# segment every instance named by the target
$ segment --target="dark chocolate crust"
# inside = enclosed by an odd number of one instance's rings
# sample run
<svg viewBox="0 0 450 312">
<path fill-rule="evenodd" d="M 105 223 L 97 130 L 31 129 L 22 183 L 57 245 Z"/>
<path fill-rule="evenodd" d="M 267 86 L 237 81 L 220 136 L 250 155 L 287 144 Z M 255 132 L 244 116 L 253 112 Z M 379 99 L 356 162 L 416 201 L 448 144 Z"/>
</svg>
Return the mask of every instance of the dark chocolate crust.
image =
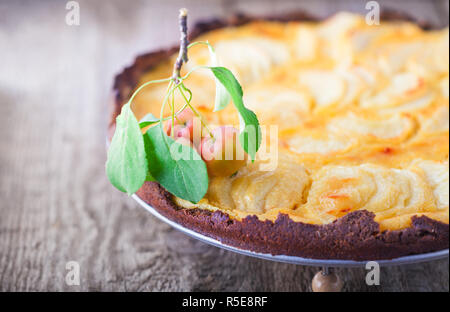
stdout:
<svg viewBox="0 0 450 312">
<path fill-rule="evenodd" d="M 212 211 L 200 209 L 187 209 L 179 207 L 171 201 L 171 195 L 156 182 L 146 182 L 136 194 L 143 200 L 156 209 L 164 216 L 190 229 L 216 239 L 228 245 L 257 252 L 324 259 L 370 260 L 389 259 L 411 254 L 424 253 L 447 248 L 449 243 L 449 225 L 436 221 L 424 216 L 412 218 L 412 227 L 403 230 L 380 232 L 379 224 L 374 221 L 374 214 L 365 210 L 356 211 L 352 212 L 330 224 L 322 225 L 307 224 L 293 221 L 285 214 L 280 214 L 275 221 L 261 221 L 255 216 L 248 216 L 240 221 L 233 219 L 223 211 Z"/>
<path fill-rule="evenodd" d="M 291 220 L 288 215 L 280 214 L 275 221 L 261 221 L 255 216 L 248 216 L 240 221 L 232 218 L 223 211 L 212 211 L 200 209 L 187 209 L 177 206 L 171 199 L 171 195 L 156 182 L 146 182 L 136 194 L 166 217 L 190 229 L 218 240 L 225 244 L 247 250 L 278 255 L 286 255 L 320 259 L 369 260 L 389 259 L 414 254 L 430 252 L 449 248 L 449 225 L 424 216 L 412 218 L 412 227 L 402 230 L 381 232 L 379 224 L 374 221 L 374 214 L 365 210 L 354 211 L 330 224 L 322 225 L 307 224 Z M 115 131 L 115 119 L 143 74 L 161 62 L 166 60 L 177 51 L 177 47 L 166 49 L 138 56 L 133 65 L 126 68 L 115 78 L 109 128 L 110 139 Z M 241 25 L 259 19 L 281 21 L 318 20 L 302 11 L 288 15 L 273 17 L 257 18 L 239 14 L 225 20 L 214 19 L 206 22 L 197 23 L 190 33 L 190 40 L 208 31 L 224 27 Z M 382 20 L 405 20 L 414 22 L 425 29 L 433 28 L 428 24 L 414 19 L 404 14 L 392 11 L 382 12 Z"/>
</svg>

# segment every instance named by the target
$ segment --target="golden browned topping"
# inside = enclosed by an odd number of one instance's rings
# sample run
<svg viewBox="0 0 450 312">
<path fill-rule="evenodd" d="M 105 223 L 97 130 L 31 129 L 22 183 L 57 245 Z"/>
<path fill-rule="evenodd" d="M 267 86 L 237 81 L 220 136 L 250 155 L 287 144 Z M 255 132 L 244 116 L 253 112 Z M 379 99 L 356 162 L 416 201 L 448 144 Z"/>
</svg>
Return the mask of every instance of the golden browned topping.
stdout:
<svg viewBox="0 0 450 312">
<path fill-rule="evenodd" d="M 267 22 L 253 22 L 243 26 L 212 31 L 201 36 L 198 40 L 207 40 L 214 46 L 222 64 L 232 70 L 243 86 L 245 104 L 256 113 L 262 125 L 278 125 L 278 165 L 268 170 L 261 167 L 268 161 L 260 160 L 241 169 L 235 176 L 211 178 L 208 194 L 197 206 L 175 199 L 179 205 L 186 207 L 200 207 L 211 210 L 222 209 L 237 219 L 254 213 L 261 219 L 275 220 L 279 212 L 287 213 L 293 220 L 317 224 L 328 223 L 352 211 L 365 209 L 374 212 L 382 229 L 401 229 L 409 226 L 412 215 L 425 215 L 448 224 L 449 204 L 449 167 L 448 163 L 449 139 L 449 30 L 425 31 L 410 23 L 393 23 L 383 22 L 378 26 L 368 26 L 361 16 L 341 13 L 321 23 L 293 22 L 289 23 Z M 212 115 L 215 88 L 209 72 L 200 70 L 192 74 L 188 83 L 194 94 L 193 103 L 211 123 L 238 125 L 237 116 L 230 108 Z M 155 86 L 144 91 L 136 98 L 133 109 L 138 118 L 149 111 L 158 115 L 160 99 L 165 91 L 164 87 Z M 193 46 L 184 71 L 209 63 L 208 51 Z M 141 82 L 170 75 L 172 60 L 161 64 L 143 77 Z"/>
</svg>

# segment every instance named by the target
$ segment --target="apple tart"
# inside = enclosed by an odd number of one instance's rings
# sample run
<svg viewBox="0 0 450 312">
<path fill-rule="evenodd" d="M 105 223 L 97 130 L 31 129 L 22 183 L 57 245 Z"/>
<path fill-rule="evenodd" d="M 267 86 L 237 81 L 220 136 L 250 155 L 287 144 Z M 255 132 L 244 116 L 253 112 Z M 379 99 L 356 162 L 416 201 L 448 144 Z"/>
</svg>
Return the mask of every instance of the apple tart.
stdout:
<svg viewBox="0 0 450 312">
<path fill-rule="evenodd" d="M 375 260 L 434 251 L 449 247 L 449 29 L 425 30 L 422 25 L 392 13 L 385 14 L 380 25 L 368 26 L 362 16 L 346 13 L 340 13 L 320 22 L 303 13 L 279 18 L 252 18 L 240 15 L 226 20 L 214 20 L 197 24 L 189 38 L 212 43 L 221 63 L 233 72 L 243 87 L 245 105 L 256 113 L 264 131 L 263 146 L 255 162 L 250 162 L 230 177 L 210 177 L 208 192 L 199 203 L 194 204 L 170 194 L 156 182 L 146 182 L 137 195 L 167 217 L 189 228 L 233 246 L 258 252 L 326 259 Z M 114 131 L 115 118 L 133 90 L 145 81 L 170 76 L 178 48 L 172 48 L 139 56 L 133 64 L 116 77 L 110 132 Z M 195 71 L 187 83 L 194 95 L 192 103 L 210 123 L 220 125 L 238 125 L 237 115 L 228 108 L 212 114 L 216 87 L 209 71 Z M 143 90 L 134 100 L 132 108 L 138 120 L 149 112 L 158 115 L 165 87 L 156 85 Z M 183 67 L 184 72 L 209 62 L 208 51 L 194 46 L 189 51 L 189 62 Z M 275 136 L 269 135 L 269 129 L 274 126 Z"/>
</svg>

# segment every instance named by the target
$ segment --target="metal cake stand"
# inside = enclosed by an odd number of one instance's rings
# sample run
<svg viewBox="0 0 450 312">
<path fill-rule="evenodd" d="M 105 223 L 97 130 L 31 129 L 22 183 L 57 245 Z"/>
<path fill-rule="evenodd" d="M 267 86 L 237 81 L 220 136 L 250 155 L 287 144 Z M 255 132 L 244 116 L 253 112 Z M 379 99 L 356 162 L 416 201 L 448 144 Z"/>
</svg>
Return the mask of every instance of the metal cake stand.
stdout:
<svg viewBox="0 0 450 312">
<path fill-rule="evenodd" d="M 339 260 L 327 259 L 314 259 L 282 255 L 274 255 L 254 252 L 247 250 L 238 248 L 224 244 L 218 240 L 203 235 L 174 222 L 162 215 L 156 210 L 134 194 L 132 196 L 139 204 L 156 217 L 176 229 L 194 238 L 211 245 L 244 255 L 267 260 L 287 263 L 300 265 L 322 267 L 322 270 L 313 278 L 313 290 L 321 288 L 319 284 L 325 289 L 329 290 L 329 278 L 332 282 L 340 279 L 332 273 L 332 268 L 339 267 L 365 267 L 368 261 Z M 376 262 L 381 266 L 391 266 L 424 262 L 446 258 L 449 256 L 449 249 L 445 249 L 440 251 L 422 254 L 413 255 L 396 258 L 388 260 L 377 260 Z M 337 291 L 343 285 L 341 284 Z"/>
</svg>

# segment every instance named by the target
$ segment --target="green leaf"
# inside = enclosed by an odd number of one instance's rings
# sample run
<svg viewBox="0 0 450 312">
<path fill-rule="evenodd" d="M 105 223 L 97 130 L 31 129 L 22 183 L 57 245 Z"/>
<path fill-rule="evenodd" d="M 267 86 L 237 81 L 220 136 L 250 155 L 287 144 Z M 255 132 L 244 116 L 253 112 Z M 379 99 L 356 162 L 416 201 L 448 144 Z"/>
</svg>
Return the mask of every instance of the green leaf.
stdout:
<svg viewBox="0 0 450 312">
<path fill-rule="evenodd" d="M 202 199 L 206 193 L 208 188 L 208 177 L 206 165 L 197 152 L 190 147 L 181 144 L 166 135 L 159 126 L 154 126 L 149 129 L 144 136 L 144 138 L 149 164 L 149 169 L 153 177 L 168 191 L 172 194 L 180 198 L 196 203 Z"/>
<path fill-rule="evenodd" d="M 150 113 L 146 115 L 139 121 L 139 125 L 141 129 L 158 122 L 161 120 L 153 115 L 153 114 Z"/>
<path fill-rule="evenodd" d="M 145 150 L 143 134 L 141 132 L 138 122 L 131 109 L 129 102 L 122 107 L 121 113 L 116 120 L 116 129 L 109 148 L 107 156 L 106 169 L 106 173 L 112 185 L 121 191 L 130 195 L 137 191 L 145 182 L 148 170 L 148 164 Z"/>
<path fill-rule="evenodd" d="M 222 83 L 216 78 L 215 79 L 215 89 L 216 87 L 215 99 L 214 112 L 216 112 L 221 110 L 225 108 L 230 103 L 231 99 L 230 95 Z M 208 44 L 208 47 L 211 59 L 212 64 L 214 67 L 218 66 L 218 59 L 216 54 L 214 50 L 210 44 Z"/>
<path fill-rule="evenodd" d="M 245 152 L 250 155 L 250 156 L 254 162 L 256 154 L 261 144 L 261 131 L 257 117 L 255 113 L 245 107 L 242 99 L 243 95 L 242 87 L 234 76 L 231 71 L 223 67 L 210 67 L 214 75 L 227 91 L 231 97 L 236 108 L 239 114 L 240 124 L 240 130 L 239 141 Z"/>
<path fill-rule="evenodd" d="M 146 181 L 151 182 L 156 181 L 155 178 L 154 179 L 150 172 L 148 172 L 146 177 Z"/>
</svg>

